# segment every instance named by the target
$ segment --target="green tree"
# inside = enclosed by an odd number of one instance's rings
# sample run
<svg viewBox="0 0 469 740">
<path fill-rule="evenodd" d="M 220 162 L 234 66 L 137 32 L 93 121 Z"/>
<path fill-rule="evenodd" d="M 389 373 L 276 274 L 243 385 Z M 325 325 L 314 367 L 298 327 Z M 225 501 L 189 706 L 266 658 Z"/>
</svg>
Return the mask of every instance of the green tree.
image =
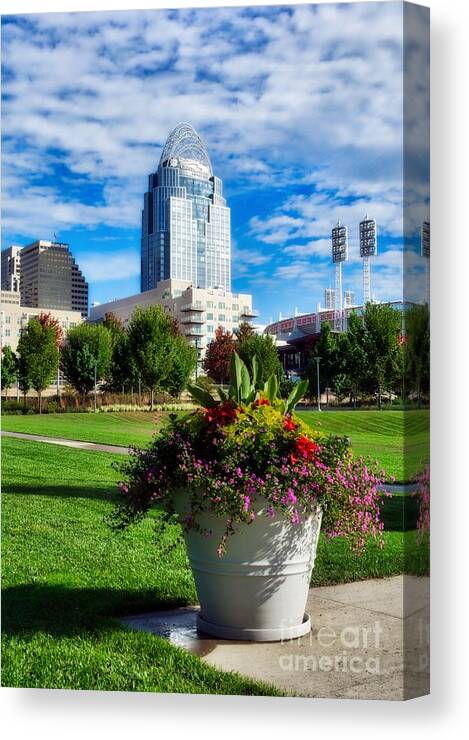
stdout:
<svg viewBox="0 0 469 740">
<path fill-rule="evenodd" d="M 363 314 L 364 330 L 364 341 L 367 363 L 367 377 L 373 390 L 377 394 L 378 408 L 382 409 L 382 391 L 390 387 L 395 380 L 399 357 L 399 339 L 401 332 L 401 314 L 391 306 L 384 304 L 375 304 L 367 303 Z"/>
<path fill-rule="evenodd" d="M 354 312 L 349 316 L 347 324 L 347 331 L 344 336 L 344 341 L 341 345 L 344 355 L 344 363 L 345 371 L 348 377 L 352 398 L 353 405 L 356 406 L 359 391 L 362 389 L 367 372 L 367 359 L 365 343 L 365 332 L 364 323 L 361 317 Z"/>
<path fill-rule="evenodd" d="M 240 345 L 246 340 L 251 337 L 255 334 L 255 330 L 253 328 L 250 323 L 245 321 L 240 323 L 238 327 L 234 332 L 237 341 Z"/>
<path fill-rule="evenodd" d="M 61 366 L 64 377 L 83 398 L 93 389 L 96 376 L 97 382 L 106 377 L 110 367 L 112 356 L 112 339 L 109 331 L 104 325 L 89 324 L 83 323 L 69 330 L 62 349 Z"/>
<path fill-rule="evenodd" d="M 112 354 L 112 359 L 106 382 L 111 390 L 120 391 L 126 388 L 138 386 L 139 376 L 138 369 L 130 349 L 128 333 L 124 330 L 116 339 L 113 345 Z"/>
<path fill-rule="evenodd" d="M 28 393 L 31 388 L 31 381 L 28 372 L 29 368 L 27 362 L 25 362 L 21 356 L 17 356 L 18 383 L 19 390 L 23 393 L 23 402 L 26 407 L 26 398 Z"/>
<path fill-rule="evenodd" d="M 17 375 L 17 360 L 15 355 L 10 346 L 6 345 L 2 349 L 1 378 L 1 389 L 7 391 L 12 386 L 16 379 Z"/>
<path fill-rule="evenodd" d="M 177 323 L 159 306 L 151 306 L 144 309 L 139 307 L 133 314 L 129 323 L 128 332 L 129 348 L 143 384 L 151 393 L 151 404 L 153 409 L 154 391 L 166 391 L 173 394 L 180 393 L 189 380 L 191 375 L 195 368 L 196 358 L 196 350 L 188 344 L 184 337 L 180 334 Z"/>
<path fill-rule="evenodd" d="M 258 334 L 254 333 L 245 337 L 242 341 L 238 342 L 237 351 L 239 356 L 245 363 L 251 375 L 253 374 L 252 362 L 255 356 L 258 360 L 259 370 L 257 384 L 256 388 L 262 388 L 271 375 L 275 374 L 280 384 L 284 378 L 284 371 L 279 358 L 274 338 L 268 334 Z"/>
<path fill-rule="evenodd" d="M 321 325 L 320 336 L 311 351 L 306 370 L 306 376 L 309 381 L 309 389 L 317 389 L 317 365 L 316 358 L 320 356 L 320 391 L 327 393 L 326 403 L 328 403 L 328 390 L 334 386 L 334 374 L 336 370 L 337 363 L 336 344 L 335 336 L 332 332 L 331 326 L 329 322 L 323 322 Z"/>
<path fill-rule="evenodd" d="M 18 344 L 18 354 L 21 359 L 21 364 L 31 385 L 38 394 L 39 406 L 39 413 L 42 413 L 42 393 L 56 377 L 60 358 L 59 350 L 57 346 L 57 336 L 54 326 L 48 323 L 42 323 L 36 318 L 31 318 L 26 327 L 22 329 Z"/>
<path fill-rule="evenodd" d="M 428 394 L 430 387 L 430 320 L 428 303 L 421 305 L 415 305 L 406 311 L 405 318 L 404 361 L 405 382 L 409 389 L 417 394 L 418 403 L 420 407 L 422 394 Z"/>
</svg>

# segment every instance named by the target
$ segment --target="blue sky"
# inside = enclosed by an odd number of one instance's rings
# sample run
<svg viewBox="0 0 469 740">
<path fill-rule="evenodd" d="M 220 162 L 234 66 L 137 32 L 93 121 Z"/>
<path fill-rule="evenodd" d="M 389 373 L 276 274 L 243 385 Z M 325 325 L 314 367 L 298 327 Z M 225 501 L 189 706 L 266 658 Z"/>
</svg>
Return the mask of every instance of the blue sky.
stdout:
<svg viewBox="0 0 469 740">
<path fill-rule="evenodd" d="M 180 121 L 189 121 L 204 139 L 215 171 L 224 181 L 225 195 L 232 210 L 233 289 L 252 293 L 264 323 L 283 315 L 314 310 L 326 287 L 334 287 L 334 277 L 330 257 L 329 231 L 338 218 L 349 226 L 350 259 L 344 268 L 344 287 L 353 289 L 361 301 L 361 263 L 358 256 L 358 224 L 366 212 L 378 221 L 379 255 L 372 263 L 373 291 L 378 300 L 402 298 L 402 188 L 403 134 L 402 4 L 393 2 L 165 11 L 131 11 L 4 17 L 2 22 L 3 104 L 3 205 L 2 248 L 14 243 L 24 245 L 38 238 L 67 240 L 90 283 L 90 301 L 105 301 L 139 291 L 140 212 L 148 174 L 156 169 L 161 150 L 170 131 Z M 412 194 L 414 251 L 407 264 L 413 275 L 413 297 L 420 299 L 423 293 L 422 266 L 416 239 L 420 222 L 427 217 L 428 194 L 417 179 Z M 416 161 L 425 159 L 424 136 L 415 136 L 412 144 Z M 426 51 L 416 43 L 416 55 Z"/>
</svg>

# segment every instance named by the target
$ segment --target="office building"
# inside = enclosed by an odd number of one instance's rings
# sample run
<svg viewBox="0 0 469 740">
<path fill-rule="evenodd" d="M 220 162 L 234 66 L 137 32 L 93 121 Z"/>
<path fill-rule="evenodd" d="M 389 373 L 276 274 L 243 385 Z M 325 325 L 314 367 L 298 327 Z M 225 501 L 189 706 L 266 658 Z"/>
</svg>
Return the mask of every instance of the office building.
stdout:
<svg viewBox="0 0 469 740">
<path fill-rule="evenodd" d="M 157 171 L 150 175 L 148 189 L 144 196 L 144 206 L 142 214 L 141 262 L 141 291 L 153 290 L 161 282 L 169 279 L 186 281 L 195 288 L 231 290 L 231 262 L 230 211 L 224 198 L 221 179 L 214 175 L 208 153 L 200 137 L 188 123 L 180 123 L 171 133 L 163 149 Z"/>
<path fill-rule="evenodd" d="M 70 251 L 68 244 L 39 240 L 21 249 L 20 284 L 21 304 L 30 307 L 43 307 L 48 310 L 53 309 L 65 311 L 79 311 L 84 319 L 88 315 L 88 285 L 84 277 Z"/>
</svg>

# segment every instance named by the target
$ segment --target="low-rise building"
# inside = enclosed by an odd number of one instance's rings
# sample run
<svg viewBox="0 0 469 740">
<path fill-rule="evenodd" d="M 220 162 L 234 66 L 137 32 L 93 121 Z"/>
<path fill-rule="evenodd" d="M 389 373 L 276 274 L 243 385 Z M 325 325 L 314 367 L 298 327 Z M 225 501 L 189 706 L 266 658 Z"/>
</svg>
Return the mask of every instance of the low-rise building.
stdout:
<svg viewBox="0 0 469 740">
<path fill-rule="evenodd" d="M 64 334 L 70 329 L 82 322 L 83 319 L 80 311 L 53 309 L 41 307 L 31 307 L 20 305 L 20 294 L 15 291 L 9 291 L 1 290 L 1 297 L 0 324 L 1 346 L 10 346 L 13 351 L 16 351 L 20 334 L 22 328 L 26 326 L 30 318 L 35 317 L 43 313 L 51 315 L 58 320 L 63 330 Z"/>
<path fill-rule="evenodd" d="M 169 279 L 158 283 L 156 288 L 121 299 L 93 306 L 90 312 L 90 322 L 102 322 L 108 312 L 114 313 L 127 325 L 130 318 L 137 307 L 148 307 L 152 305 L 160 305 L 177 320 L 182 332 L 187 338 L 190 344 L 199 348 L 201 357 L 203 357 L 207 344 L 214 338 L 216 329 L 221 326 L 226 330 L 235 331 L 242 322 L 252 322 L 258 314 L 252 307 L 252 295 L 235 293 L 219 288 L 195 288 L 187 281 Z"/>
</svg>

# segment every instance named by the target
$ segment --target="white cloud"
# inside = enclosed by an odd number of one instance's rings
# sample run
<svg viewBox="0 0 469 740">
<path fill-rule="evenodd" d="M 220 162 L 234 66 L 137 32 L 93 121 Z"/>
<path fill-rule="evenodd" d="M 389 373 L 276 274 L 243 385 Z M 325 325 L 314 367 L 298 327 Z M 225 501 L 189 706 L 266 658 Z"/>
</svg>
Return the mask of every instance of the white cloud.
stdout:
<svg viewBox="0 0 469 740">
<path fill-rule="evenodd" d="M 140 274 L 140 257 L 138 253 L 129 250 L 124 252 L 100 253 L 96 253 L 83 255 L 80 259 L 80 266 L 87 280 L 93 282 L 105 282 L 127 278 L 134 277 Z"/>
<path fill-rule="evenodd" d="M 288 10 L 228 8 L 188 11 L 135 11 L 116 13 L 51 14 L 23 17 L 18 25 L 4 26 L 3 60 L 8 72 L 4 80 L 4 137 L 12 139 L 11 152 L 42 159 L 42 169 L 58 158 L 72 172 L 101 184 L 108 178 L 119 180 L 120 188 L 105 193 L 104 215 L 120 210 L 120 220 L 135 225 L 131 209 L 123 209 L 118 190 L 141 194 L 146 175 L 157 166 L 159 148 L 176 122 L 189 118 L 206 140 L 212 158 L 223 177 L 240 176 L 259 186 L 270 186 L 277 173 L 294 168 L 305 178 L 314 171 L 321 186 L 339 187 L 349 192 L 379 191 L 399 175 L 397 163 L 402 137 L 402 55 L 401 42 L 402 10 L 399 3 L 362 5 L 294 6 Z M 18 199 L 18 166 L 10 160 L 4 163 L 5 187 Z M 94 225 L 96 210 L 89 208 L 73 210 L 82 225 Z M 378 161 L 368 172 L 363 161 Z M 56 187 L 56 202 L 62 197 Z"/>
</svg>

